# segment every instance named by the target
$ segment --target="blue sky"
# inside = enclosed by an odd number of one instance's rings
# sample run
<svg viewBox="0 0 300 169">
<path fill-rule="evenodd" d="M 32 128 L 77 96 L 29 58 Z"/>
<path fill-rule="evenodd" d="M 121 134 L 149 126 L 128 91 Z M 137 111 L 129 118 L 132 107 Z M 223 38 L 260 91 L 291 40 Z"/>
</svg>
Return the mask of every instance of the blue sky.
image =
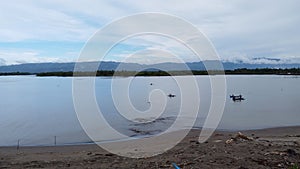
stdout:
<svg viewBox="0 0 300 169">
<path fill-rule="evenodd" d="M 127 1 L 119 1 L 107 0 L 97 1 L 81 0 L 75 1 L 67 0 L 63 1 L 51 0 L 38 1 L 32 0 L 0 1 L 0 65 L 5 65 L 38 62 L 68 62 L 76 60 L 85 43 L 98 29 L 119 18 L 143 12 L 160 12 L 178 16 L 192 23 L 208 37 L 215 46 L 222 60 L 235 62 L 242 61 L 248 63 L 300 63 L 300 18 L 299 11 L 300 1 L 296 0 L 277 1 L 271 0 L 255 0 L 251 1 L 233 0 L 229 1 L 217 0 L 206 1 L 202 0 L 182 1 L 177 0 Z M 142 63 L 176 61 L 166 52 L 161 56 L 156 53 L 156 49 L 172 52 L 182 48 L 171 39 L 152 36 L 143 36 L 130 39 L 118 45 L 109 53 L 107 60 L 121 61 L 128 55 L 143 49 L 148 51 L 135 54 L 135 58 L 129 61 Z M 186 57 L 186 61 L 194 61 L 187 50 L 180 50 L 180 56 Z M 269 60 L 265 58 L 277 58 L 281 60 Z"/>
</svg>

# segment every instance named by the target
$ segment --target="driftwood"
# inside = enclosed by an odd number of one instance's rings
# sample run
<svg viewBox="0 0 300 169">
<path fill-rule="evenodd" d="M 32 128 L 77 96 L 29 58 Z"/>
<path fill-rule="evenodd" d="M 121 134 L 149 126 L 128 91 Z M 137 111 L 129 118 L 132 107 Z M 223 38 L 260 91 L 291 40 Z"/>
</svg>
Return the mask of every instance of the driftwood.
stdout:
<svg viewBox="0 0 300 169">
<path fill-rule="evenodd" d="M 240 132 L 238 132 L 235 137 L 232 138 L 226 141 L 226 144 L 231 144 L 233 142 L 238 140 L 239 139 L 251 141 L 253 141 L 253 138 L 249 137 L 245 135 Z"/>
</svg>

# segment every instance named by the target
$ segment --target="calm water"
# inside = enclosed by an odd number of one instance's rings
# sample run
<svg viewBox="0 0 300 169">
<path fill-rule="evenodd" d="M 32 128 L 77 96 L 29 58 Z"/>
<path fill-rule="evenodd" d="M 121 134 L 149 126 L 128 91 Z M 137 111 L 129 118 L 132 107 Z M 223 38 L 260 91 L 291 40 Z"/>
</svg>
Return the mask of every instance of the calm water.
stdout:
<svg viewBox="0 0 300 169">
<path fill-rule="evenodd" d="M 69 144 L 89 142 L 90 141 L 81 127 L 76 115 L 73 104 L 72 95 L 72 78 L 58 77 L 40 77 L 28 76 L 2 77 L 0 79 L 0 91 L 1 95 L 0 100 L 0 146 L 16 145 L 19 138 L 21 145 L 54 145 L 54 136 L 56 136 L 57 144 Z M 227 97 L 224 114 L 218 128 L 228 130 L 254 129 L 260 128 L 295 125 L 300 125 L 300 76 L 227 76 Z M 180 104 L 180 89 L 171 77 L 140 77 L 132 78 L 132 82 L 130 86 L 129 95 L 132 103 L 135 108 L 141 111 L 149 109 L 151 103 L 149 103 L 149 92 L 155 89 L 159 89 L 167 93 L 177 94 L 174 98 L 167 98 L 166 108 L 162 116 L 154 122 L 146 124 L 133 123 L 125 119 L 119 114 L 113 103 L 111 92 L 111 78 L 96 77 L 96 90 L 95 91 L 98 104 L 105 117 L 115 129 L 129 136 L 136 136 L 156 134 L 168 128 L 176 118 Z M 210 105 L 210 85 L 208 76 L 198 76 L 197 81 L 199 85 L 200 99 L 200 111 L 196 123 L 193 127 L 201 127 L 205 118 Z M 229 94 L 242 94 L 246 100 L 239 102 L 234 102 L 229 99 Z M 75 79 L 81 81 L 84 77 Z M 184 120 L 182 124 L 187 126 L 192 124 L 184 124 Z M 116 80 L 122 81 L 122 78 Z"/>
</svg>

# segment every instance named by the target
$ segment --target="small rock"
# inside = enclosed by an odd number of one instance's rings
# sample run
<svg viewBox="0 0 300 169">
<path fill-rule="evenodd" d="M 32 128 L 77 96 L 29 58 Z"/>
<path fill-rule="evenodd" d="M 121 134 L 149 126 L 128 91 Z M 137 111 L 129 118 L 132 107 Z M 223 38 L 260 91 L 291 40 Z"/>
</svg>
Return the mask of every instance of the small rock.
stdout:
<svg viewBox="0 0 300 169">
<path fill-rule="evenodd" d="M 288 155 L 294 156 L 298 154 L 294 151 L 296 150 L 291 149 L 287 149 L 286 151 Z"/>
<path fill-rule="evenodd" d="M 216 140 L 213 142 L 217 143 L 222 142 L 222 140 Z"/>
<path fill-rule="evenodd" d="M 300 140 L 298 140 L 293 142 L 295 143 L 293 144 L 300 145 Z"/>
</svg>

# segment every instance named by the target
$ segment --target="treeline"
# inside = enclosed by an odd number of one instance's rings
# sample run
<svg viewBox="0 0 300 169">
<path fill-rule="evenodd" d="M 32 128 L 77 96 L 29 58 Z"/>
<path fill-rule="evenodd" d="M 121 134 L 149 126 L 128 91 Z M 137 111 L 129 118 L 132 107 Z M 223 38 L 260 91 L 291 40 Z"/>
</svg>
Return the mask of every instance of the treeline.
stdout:
<svg viewBox="0 0 300 169">
<path fill-rule="evenodd" d="M 250 69 L 242 68 L 244 69 L 227 70 L 226 69 L 225 74 L 254 74 L 258 75 L 260 74 L 265 75 L 269 74 L 278 75 L 300 75 L 300 68 L 282 69 L 272 69 L 268 68 L 254 69 Z"/>
<path fill-rule="evenodd" d="M 25 72 L 11 72 L 7 73 L 0 73 L 0 76 L 9 76 L 22 75 L 33 75 L 31 73 Z"/>
<path fill-rule="evenodd" d="M 143 71 L 139 72 L 135 71 L 98 71 L 96 72 L 51 72 L 37 73 L 36 76 L 41 76 L 39 77 L 46 76 L 59 76 L 63 77 L 76 76 L 118 76 L 125 76 L 123 77 L 132 76 L 171 76 L 178 75 L 176 76 L 183 75 L 205 75 L 209 74 L 205 71 L 168 71 L 170 72 L 162 71 Z"/>
<path fill-rule="evenodd" d="M 73 72 L 69 71 L 71 72 L 49 72 L 37 73 L 36 76 L 60 76 L 64 77 L 73 76 L 96 76 L 94 75 L 99 76 L 113 76 L 115 72 L 116 71 L 105 71 L 89 72 Z"/>
<path fill-rule="evenodd" d="M 112 71 L 106 71 L 88 72 L 51 72 L 37 73 L 36 76 L 61 76 L 65 77 L 72 76 L 170 76 L 170 74 L 166 72 L 162 71 L 144 71 L 140 72 L 132 71 L 116 71 L 110 70 Z"/>
<path fill-rule="evenodd" d="M 300 68 L 284 69 L 271 69 L 267 68 L 261 69 L 248 69 L 244 68 L 242 69 L 229 70 L 221 71 L 217 71 L 219 70 L 213 71 L 167 71 L 169 72 L 163 71 L 143 71 L 139 72 L 133 71 L 103 71 L 103 70 L 95 72 L 51 72 L 39 73 L 35 75 L 37 76 L 65 76 L 63 77 L 72 76 L 173 76 L 178 75 L 176 76 L 185 75 L 210 75 L 225 74 L 223 73 L 230 75 L 300 75 Z"/>
<path fill-rule="evenodd" d="M 282 69 L 271 69 L 267 68 L 259 69 L 249 69 L 244 68 L 240 69 L 231 70 L 219 71 L 217 70 L 215 71 L 167 71 L 169 72 L 163 71 L 143 71 L 139 72 L 135 71 L 114 71 L 112 70 L 108 71 L 100 70 L 102 71 L 92 72 L 47 72 L 34 74 L 26 72 L 18 72 L 0 73 L 0 76 L 28 75 L 45 76 L 59 76 L 63 77 L 78 76 L 129 76 L 167 76 L 200 75 L 206 75 L 210 74 L 211 75 L 218 74 L 239 75 L 300 75 L 300 68 Z"/>
</svg>

